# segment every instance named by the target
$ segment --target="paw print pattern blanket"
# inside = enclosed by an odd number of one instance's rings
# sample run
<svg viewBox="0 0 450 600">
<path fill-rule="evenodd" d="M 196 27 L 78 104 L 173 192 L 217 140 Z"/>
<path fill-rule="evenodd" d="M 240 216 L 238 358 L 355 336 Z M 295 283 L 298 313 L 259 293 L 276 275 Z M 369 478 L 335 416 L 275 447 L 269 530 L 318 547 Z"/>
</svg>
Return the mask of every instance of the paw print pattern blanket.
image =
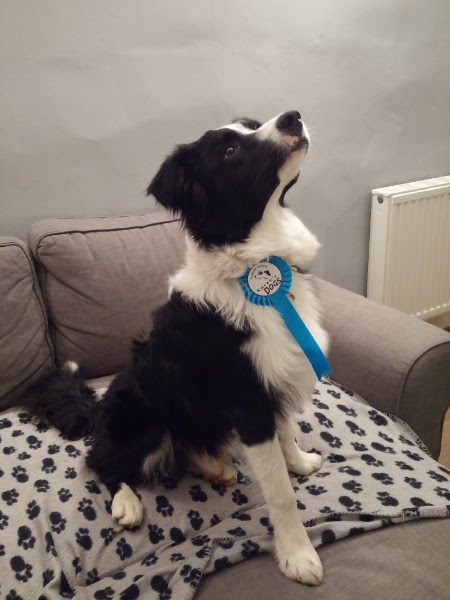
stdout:
<svg viewBox="0 0 450 600">
<path fill-rule="evenodd" d="M 84 456 L 91 441 L 87 439 L 72 443 L 62 439 L 56 430 L 36 422 L 23 412 L 14 411 L 0 415 L 0 597 L 11 600 L 68 598 L 106 600 L 110 598 L 125 600 L 144 598 L 187 600 L 192 598 L 202 576 L 271 550 L 273 532 L 261 492 L 252 472 L 242 459 L 235 459 L 239 474 L 237 484 L 229 488 L 186 474 L 178 481 L 166 479 L 156 487 L 138 489 L 145 508 L 143 524 L 135 530 L 126 530 L 113 522 L 110 515 L 111 501 L 108 491 L 85 466 Z M 353 394 L 327 380 L 318 384 L 311 404 L 297 419 L 299 444 L 302 449 L 321 453 L 324 460 L 321 470 L 308 477 L 291 476 L 291 480 L 303 521 L 316 548 L 369 530 L 424 517 L 448 517 L 450 513 L 450 472 L 434 461 L 406 425 L 373 409 Z"/>
</svg>

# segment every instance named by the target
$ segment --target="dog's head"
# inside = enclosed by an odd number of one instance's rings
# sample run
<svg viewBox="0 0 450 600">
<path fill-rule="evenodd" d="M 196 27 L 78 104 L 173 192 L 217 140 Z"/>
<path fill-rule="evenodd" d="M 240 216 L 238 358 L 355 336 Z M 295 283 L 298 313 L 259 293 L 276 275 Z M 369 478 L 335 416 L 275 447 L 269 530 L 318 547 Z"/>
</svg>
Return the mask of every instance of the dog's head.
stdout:
<svg viewBox="0 0 450 600">
<path fill-rule="evenodd" d="M 197 142 L 178 146 L 164 162 L 147 189 L 147 194 L 152 194 L 161 205 L 180 216 L 191 236 L 201 245 L 207 247 L 242 241 L 247 238 L 253 226 L 260 220 L 271 197 L 276 190 L 281 204 L 283 200 L 284 193 L 298 178 L 301 160 L 306 154 L 309 144 L 307 131 L 297 110 L 281 114 L 263 124 L 249 118 L 237 119 L 231 124 L 216 130 L 207 131 Z"/>
</svg>

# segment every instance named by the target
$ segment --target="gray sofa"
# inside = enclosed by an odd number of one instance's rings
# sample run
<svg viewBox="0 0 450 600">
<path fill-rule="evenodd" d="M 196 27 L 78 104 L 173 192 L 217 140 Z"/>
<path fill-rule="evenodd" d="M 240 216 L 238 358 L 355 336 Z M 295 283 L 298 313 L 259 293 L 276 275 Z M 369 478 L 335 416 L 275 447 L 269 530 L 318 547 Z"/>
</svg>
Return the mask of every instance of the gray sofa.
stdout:
<svg viewBox="0 0 450 600">
<path fill-rule="evenodd" d="M 83 219 L 52 219 L 36 223 L 30 229 L 28 246 L 16 238 L 0 238 L 0 410 L 5 411 L 18 404 L 25 388 L 43 374 L 68 359 L 78 361 L 94 387 L 102 387 L 129 359 L 129 339 L 151 329 L 151 312 L 166 299 L 167 277 L 183 260 L 184 238 L 177 222 L 165 212 L 150 215 Z M 406 421 L 426 445 L 435 459 L 439 454 L 444 414 L 450 403 L 450 334 L 319 279 L 317 290 L 323 310 L 323 321 L 331 337 L 330 362 L 333 380 L 360 395 L 378 410 L 395 415 Z M 375 598 L 444 598 L 449 589 L 450 519 L 426 519 L 346 539 L 319 550 L 326 573 L 324 584 L 318 589 L 306 588 L 284 578 L 269 555 L 264 555 L 203 578 L 195 595 L 201 599 L 249 598 Z"/>
</svg>

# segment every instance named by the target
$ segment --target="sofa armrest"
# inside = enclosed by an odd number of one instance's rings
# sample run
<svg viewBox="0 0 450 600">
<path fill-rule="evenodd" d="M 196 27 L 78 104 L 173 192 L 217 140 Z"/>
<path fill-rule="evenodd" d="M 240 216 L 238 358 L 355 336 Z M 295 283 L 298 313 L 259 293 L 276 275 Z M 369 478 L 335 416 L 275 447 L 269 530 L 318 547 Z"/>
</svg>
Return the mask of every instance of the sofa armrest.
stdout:
<svg viewBox="0 0 450 600">
<path fill-rule="evenodd" d="M 330 335 L 331 342 L 329 360 L 332 371 L 331 378 L 335 381 L 359 394 L 378 410 L 395 415 L 407 422 L 426 445 L 435 459 L 439 456 L 444 416 L 450 402 L 450 334 L 420 320 L 318 279 L 317 290 L 323 312 L 323 323 Z"/>
</svg>

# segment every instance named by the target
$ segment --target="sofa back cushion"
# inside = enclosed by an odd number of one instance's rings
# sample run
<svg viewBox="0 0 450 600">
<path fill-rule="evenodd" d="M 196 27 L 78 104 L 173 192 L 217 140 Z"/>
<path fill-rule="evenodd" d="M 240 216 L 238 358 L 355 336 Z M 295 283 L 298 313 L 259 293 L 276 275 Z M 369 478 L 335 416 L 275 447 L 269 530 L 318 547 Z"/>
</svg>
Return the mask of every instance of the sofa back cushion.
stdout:
<svg viewBox="0 0 450 600">
<path fill-rule="evenodd" d="M 58 365 L 69 359 L 79 363 L 87 377 L 99 377 L 116 372 L 126 366 L 130 358 L 130 342 L 133 337 L 147 336 L 152 325 L 152 311 L 167 300 L 167 280 L 180 264 L 184 253 L 185 242 L 179 223 L 164 211 L 143 216 L 135 216 L 77 219 L 51 219 L 35 223 L 29 231 L 29 243 L 37 263 L 39 277 L 49 316 L 51 333 Z"/>
<path fill-rule="evenodd" d="M 0 237 L 0 410 L 11 406 L 28 385 L 53 368 L 52 351 L 44 306 L 32 260 L 23 242 L 17 238 Z"/>
</svg>

